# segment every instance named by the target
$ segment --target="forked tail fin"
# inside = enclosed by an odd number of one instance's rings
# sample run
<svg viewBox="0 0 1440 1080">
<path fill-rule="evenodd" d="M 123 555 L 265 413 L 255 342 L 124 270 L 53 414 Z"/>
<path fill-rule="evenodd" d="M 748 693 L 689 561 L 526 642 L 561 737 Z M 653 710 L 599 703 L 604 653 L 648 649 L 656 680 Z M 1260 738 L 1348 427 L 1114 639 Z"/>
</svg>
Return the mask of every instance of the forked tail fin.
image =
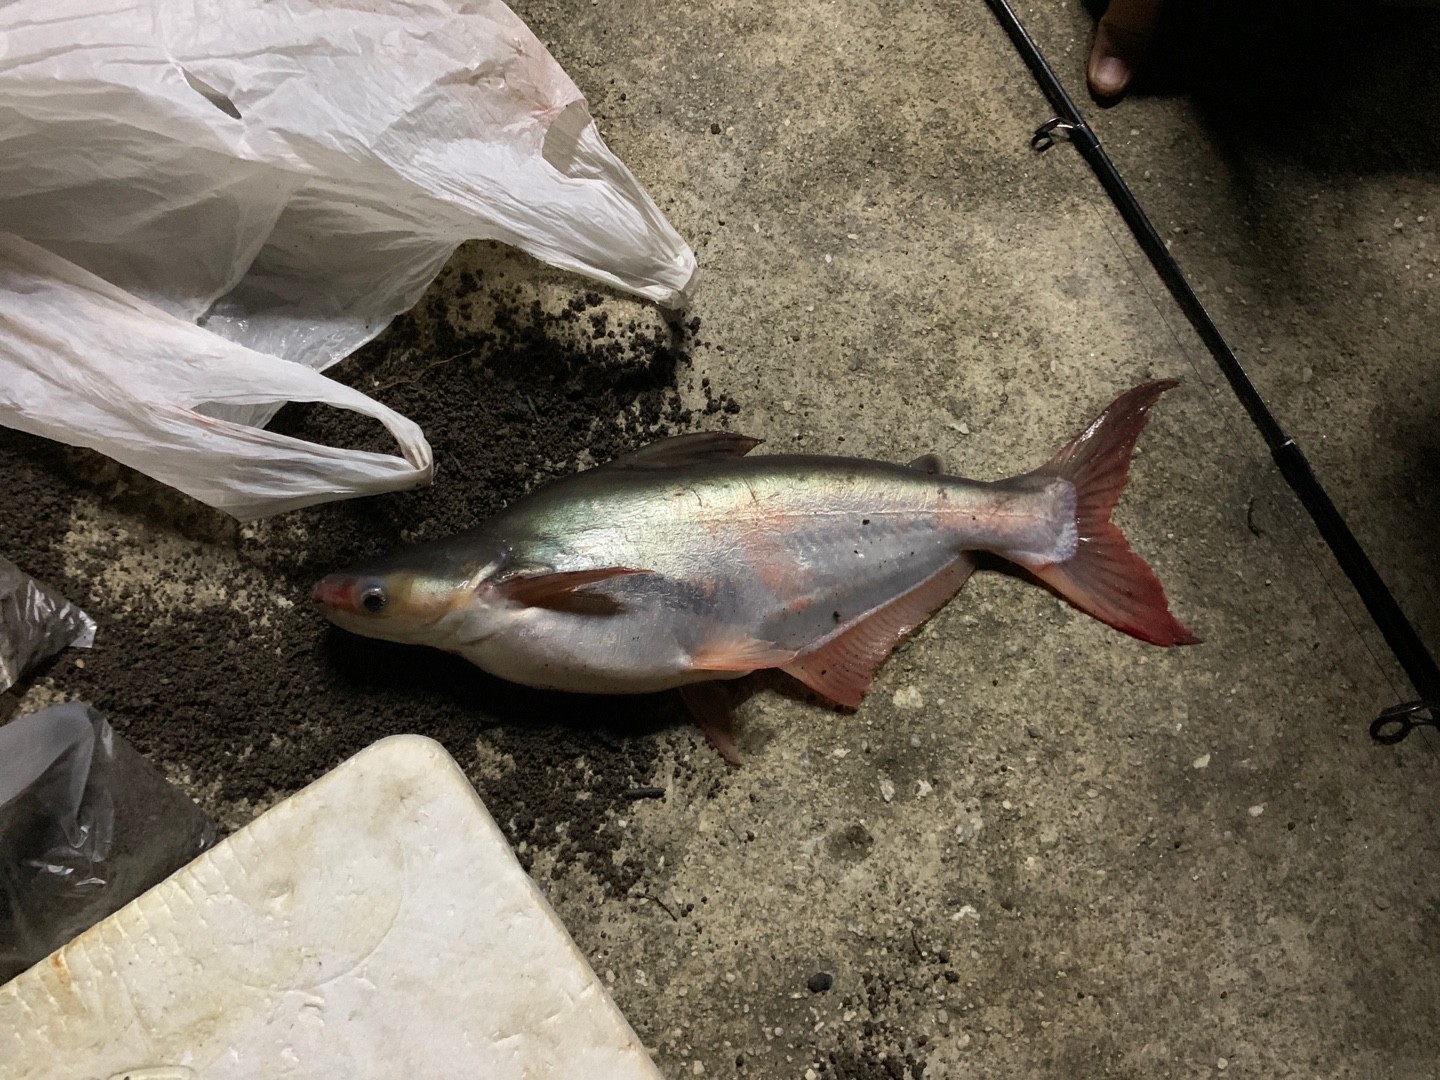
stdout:
<svg viewBox="0 0 1440 1080">
<path fill-rule="evenodd" d="M 1200 639 L 1171 614 L 1163 587 L 1151 567 L 1131 549 L 1120 529 L 1111 522 L 1111 512 L 1126 484 L 1134 445 L 1147 421 L 1149 410 L 1163 393 L 1178 384 L 1173 380 L 1147 382 L 1122 394 L 1033 475 L 1065 478 L 1075 486 L 1078 546 L 1073 556 L 1063 562 L 1028 567 L 1033 574 L 1078 608 L 1113 627 L 1142 640 L 1164 646 L 1198 643 Z"/>
</svg>

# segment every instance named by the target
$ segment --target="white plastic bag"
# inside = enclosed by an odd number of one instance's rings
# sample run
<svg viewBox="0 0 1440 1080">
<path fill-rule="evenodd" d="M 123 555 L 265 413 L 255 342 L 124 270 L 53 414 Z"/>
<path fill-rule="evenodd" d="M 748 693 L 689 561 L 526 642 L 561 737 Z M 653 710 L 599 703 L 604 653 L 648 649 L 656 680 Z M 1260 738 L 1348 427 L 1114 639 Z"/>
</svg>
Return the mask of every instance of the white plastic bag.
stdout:
<svg viewBox="0 0 1440 1080">
<path fill-rule="evenodd" d="M 244 520 L 329 500 L 411 486 L 431 478 L 431 451 L 417 425 L 380 403 L 301 364 L 254 351 L 159 310 L 86 271 L 18 237 L 0 233 L 0 367 L 0 415 L 8 426 L 96 450 Z M 268 410 L 286 401 L 320 401 L 375 417 L 394 435 L 405 457 L 322 446 L 197 411 L 200 406 Z"/>
<path fill-rule="evenodd" d="M 206 445 L 192 419 L 175 420 L 156 403 L 227 402 L 205 413 L 248 424 L 265 422 L 286 399 L 326 400 L 355 409 L 357 399 L 256 359 L 262 353 L 322 370 L 380 332 L 392 317 L 411 306 L 459 243 L 472 238 L 499 239 L 553 264 L 670 305 L 682 301 L 696 269 L 693 254 L 625 167 L 604 147 L 579 91 L 525 25 L 498 0 L 372 0 L 360 6 L 309 0 L 65 0 L 13 0 L 0 6 L 0 226 L 118 287 L 108 294 L 75 268 L 47 267 L 35 252 L 12 241 L 3 244 L 11 285 L 38 271 L 54 275 L 45 303 L 59 303 L 61 286 L 85 295 L 81 310 L 57 325 L 26 293 L 5 296 L 0 364 L 0 421 L 103 450 L 146 470 Z M 426 481 L 431 466 L 422 439 L 386 472 L 373 459 L 289 442 L 283 462 L 274 442 L 227 429 L 202 470 L 180 460 L 170 469 L 193 477 L 185 490 L 243 516 Z M 205 379 L 225 367 L 229 385 L 213 393 L 198 373 L 182 386 L 167 383 L 192 347 Z M 155 321 L 156 308 L 211 333 L 184 343 L 175 324 Z M 65 383 L 65 394 L 52 399 L 11 389 L 24 375 L 31 391 Z M 49 348 L 12 349 L 44 324 Z M 92 426 L 98 414 L 127 417 L 124 431 Z M 128 307 L 125 322 L 81 327 L 80 320 L 112 315 Z M 177 350 L 154 365 L 152 337 Z M 256 487 L 242 460 L 247 454 L 264 477 Z M 84 415 L 65 411 L 76 397 L 90 402 Z M 368 404 L 395 431 L 401 418 Z"/>
</svg>

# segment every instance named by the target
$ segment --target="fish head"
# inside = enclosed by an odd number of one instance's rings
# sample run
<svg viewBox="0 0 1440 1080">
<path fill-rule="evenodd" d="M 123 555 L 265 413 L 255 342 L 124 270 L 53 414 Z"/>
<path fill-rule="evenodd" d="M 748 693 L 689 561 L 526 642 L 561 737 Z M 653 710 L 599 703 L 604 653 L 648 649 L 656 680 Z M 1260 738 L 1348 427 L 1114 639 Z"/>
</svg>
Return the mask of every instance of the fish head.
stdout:
<svg viewBox="0 0 1440 1080">
<path fill-rule="evenodd" d="M 315 585 L 311 595 L 327 619 L 344 629 L 364 636 L 405 643 L 437 644 L 447 635 L 447 628 L 474 588 L 468 579 L 451 574 L 439 574 L 416 569 L 395 568 L 368 570 L 362 568 L 329 574 Z"/>
<path fill-rule="evenodd" d="M 489 631 L 487 612 L 497 605 L 484 602 L 490 595 L 489 582 L 514 560 L 510 544 L 481 529 L 413 546 L 380 559 L 329 575 L 316 584 L 311 594 L 324 617 L 342 628 L 363 636 L 409 644 L 427 645 L 449 649 Z"/>
</svg>

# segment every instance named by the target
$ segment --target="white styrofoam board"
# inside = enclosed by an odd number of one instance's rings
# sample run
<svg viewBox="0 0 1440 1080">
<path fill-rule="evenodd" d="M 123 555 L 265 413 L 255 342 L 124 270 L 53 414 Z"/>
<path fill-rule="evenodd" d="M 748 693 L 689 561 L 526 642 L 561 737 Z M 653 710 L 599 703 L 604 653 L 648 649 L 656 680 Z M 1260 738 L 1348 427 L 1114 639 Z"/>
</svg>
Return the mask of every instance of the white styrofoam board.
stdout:
<svg viewBox="0 0 1440 1080">
<path fill-rule="evenodd" d="M 436 742 L 416 736 L 396 736 L 377 743 L 267 813 L 0 990 L 0 1074 L 9 1079 L 247 1080 L 308 1077 L 351 1080 L 441 1077 L 655 1080 L 660 1074 L 454 762 Z"/>
</svg>

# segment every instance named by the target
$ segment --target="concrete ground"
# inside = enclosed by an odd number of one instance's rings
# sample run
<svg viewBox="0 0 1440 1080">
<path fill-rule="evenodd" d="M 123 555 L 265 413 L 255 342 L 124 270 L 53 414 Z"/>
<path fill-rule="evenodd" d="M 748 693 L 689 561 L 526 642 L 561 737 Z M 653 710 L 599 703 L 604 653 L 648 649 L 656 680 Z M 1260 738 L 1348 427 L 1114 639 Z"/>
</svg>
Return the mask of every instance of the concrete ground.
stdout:
<svg viewBox="0 0 1440 1080">
<path fill-rule="evenodd" d="M 85 664 L 62 658 L 2 711 L 83 695 L 231 828 L 379 735 L 412 729 L 440 737 L 457 756 L 666 1075 L 781 1077 L 1429 1077 L 1440 1074 L 1436 740 L 1379 748 L 1365 734 L 1375 710 L 1410 694 L 1267 459 L 1262 445 L 1073 151 L 1029 152 L 1028 135 L 1050 112 L 984 5 L 804 0 L 783 4 L 535 0 L 514 5 L 587 94 L 606 137 L 696 249 L 704 272 L 692 329 L 671 333 L 653 311 L 486 245 L 464 249 L 415 315 L 337 373 L 407 412 L 435 438 L 440 479 L 431 491 L 311 511 L 241 529 L 118 470 L 10 433 L 0 436 L 0 462 L 26 498 L 0 521 L 0 548 L 99 617 L 103 637 Z M 1118 517 L 1204 645 L 1166 652 L 1120 636 L 1018 579 L 985 572 L 888 662 L 858 713 L 834 713 L 780 678 L 757 678 L 739 716 L 746 767 L 730 771 L 697 737 L 669 696 L 618 703 L 517 691 L 455 662 L 328 632 L 303 602 L 308 580 L 358 555 L 467 526 L 535 482 L 665 431 L 723 423 L 786 449 L 904 459 L 937 450 L 953 473 L 991 479 L 1036 466 L 1118 392 L 1149 376 L 1185 380 L 1156 409 Z M 1299 441 L 1433 649 L 1440 648 L 1435 287 L 1440 151 L 1433 125 L 1440 26 L 1434 12 L 1318 6 L 1300 27 L 1262 19 L 1181 27 L 1161 46 L 1170 88 L 1088 115 L 1276 411 Z M 1079 98 L 1091 24 L 1083 8 L 1030 1 L 1020 14 Z M 300 412 L 281 421 L 313 434 L 360 433 Z M 474 353 L 416 385 L 414 364 Z"/>
</svg>

